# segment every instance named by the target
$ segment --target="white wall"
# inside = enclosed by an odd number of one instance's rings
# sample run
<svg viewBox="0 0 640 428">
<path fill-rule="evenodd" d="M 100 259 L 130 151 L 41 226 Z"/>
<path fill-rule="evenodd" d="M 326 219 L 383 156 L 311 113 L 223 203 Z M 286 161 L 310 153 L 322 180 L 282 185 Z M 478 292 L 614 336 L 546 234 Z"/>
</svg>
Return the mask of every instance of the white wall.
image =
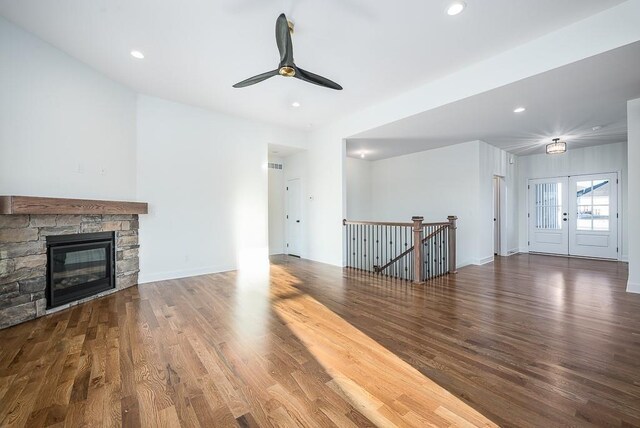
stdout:
<svg viewBox="0 0 640 428">
<path fill-rule="evenodd" d="M 528 193 L 527 188 L 528 179 L 611 172 L 620 172 L 619 178 L 621 187 L 621 193 L 618 198 L 620 203 L 620 222 L 622 241 L 620 247 L 622 259 L 626 260 L 628 256 L 628 199 L 627 148 L 627 143 L 618 143 L 575 149 L 570 149 L 563 155 L 552 155 L 542 154 L 519 157 L 519 210 L 520 214 L 519 223 L 520 249 L 523 253 L 528 251 L 527 241 L 528 237 L 527 204 Z"/>
<path fill-rule="evenodd" d="M 140 245 L 141 271 L 140 282 L 180 277 L 239 268 L 250 268 L 266 260 L 268 252 L 268 205 L 267 150 L 268 142 L 302 147 L 306 139 L 303 134 L 147 96 L 138 96 L 138 198 L 150 202 L 150 214 L 141 217 Z"/>
<path fill-rule="evenodd" d="M 377 219 L 371 217 L 371 205 L 372 195 L 371 178 L 372 162 L 365 160 L 347 157 L 346 160 L 347 212 L 347 219 L 352 220 L 357 220 L 374 221 Z"/>
<path fill-rule="evenodd" d="M 479 143 L 477 141 L 371 162 L 371 187 L 375 190 L 371 202 L 371 217 L 377 221 L 392 221 L 409 222 L 412 216 L 423 216 L 426 222 L 446 221 L 448 215 L 458 215 L 458 233 L 457 258 L 459 267 L 477 262 L 477 223 L 479 183 Z"/>
<path fill-rule="evenodd" d="M 0 17 L 0 194 L 13 194 L 104 199 L 134 199 L 136 194 L 136 96 L 133 91 L 108 79 L 92 69 Z"/>
<path fill-rule="evenodd" d="M 630 215 L 627 229 L 628 241 L 629 275 L 627 290 L 631 292 L 640 293 L 640 218 L 638 214 L 640 211 L 640 99 L 636 99 L 628 102 L 628 111 L 627 115 L 628 127 L 628 209 Z"/>
<path fill-rule="evenodd" d="M 269 245 L 269 254 L 284 254 L 285 230 L 285 194 L 284 190 L 285 186 L 284 173 L 282 169 L 270 169 L 268 171 L 268 223 Z M 269 156 L 269 162 L 279 164 L 283 163 L 283 159 Z"/>
</svg>

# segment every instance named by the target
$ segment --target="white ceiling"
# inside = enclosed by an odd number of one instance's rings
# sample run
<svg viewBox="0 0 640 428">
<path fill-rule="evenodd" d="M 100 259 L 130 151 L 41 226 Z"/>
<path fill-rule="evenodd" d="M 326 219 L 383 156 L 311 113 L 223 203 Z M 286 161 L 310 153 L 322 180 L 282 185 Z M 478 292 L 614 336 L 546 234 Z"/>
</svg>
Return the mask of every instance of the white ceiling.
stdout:
<svg viewBox="0 0 640 428">
<path fill-rule="evenodd" d="M 347 141 L 347 156 L 358 157 L 364 152 L 365 159 L 377 160 L 479 139 L 518 155 L 544 153 L 546 144 L 554 137 L 561 137 L 567 141 L 568 149 L 627 141 L 626 100 L 640 97 L 640 42 L 626 46 L 462 100 L 360 134 Z M 519 106 L 527 107 L 525 112 L 516 114 L 512 111 Z M 604 126 L 599 131 L 591 130 L 598 125 Z"/>
<path fill-rule="evenodd" d="M 623 0 L 467 0 L 468 8 L 461 14 L 452 18 L 444 12 L 451 0 L 372 1 L 368 0 L 192 0 L 186 1 L 164 0 L 0 0 L 0 14 L 82 61 L 140 92 L 194 105 L 303 129 L 323 123 L 388 98 L 616 5 Z M 274 37 L 275 19 L 283 11 L 297 24 L 293 41 L 296 60 L 299 66 L 343 84 L 344 91 L 338 92 L 307 84 L 296 79 L 274 78 L 246 89 L 232 89 L 232 84 L 253 75 L 276 68 L 278 60 Z M 147 55 L 142 61 L 131 58 L 129 53 L 134 48 Z M 291 101 L 299 101 L 303 107 L 292 109 Z"/>
</svg>

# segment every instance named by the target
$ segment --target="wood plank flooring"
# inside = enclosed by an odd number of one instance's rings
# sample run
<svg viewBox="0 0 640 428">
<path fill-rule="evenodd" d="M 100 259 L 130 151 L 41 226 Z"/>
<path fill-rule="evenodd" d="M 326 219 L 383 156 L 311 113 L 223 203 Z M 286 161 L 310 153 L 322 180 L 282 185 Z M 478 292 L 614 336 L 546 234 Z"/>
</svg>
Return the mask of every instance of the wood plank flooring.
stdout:
<svg viewBox="0 0 640 428">
<path fill-rule="evenodd" d="M 270 272 L 226 273 L 141 285 L 49 316 L 0 331 L 0 426 L 244 426 L 523 426 L 640 426 L 640 296 L 625 293 L 626 264 L 517 254 L 488 265 L 462 268 L 458 275 L 441 278 L 420 286 L 288 257 L 274 257 Z"/>
</svg>

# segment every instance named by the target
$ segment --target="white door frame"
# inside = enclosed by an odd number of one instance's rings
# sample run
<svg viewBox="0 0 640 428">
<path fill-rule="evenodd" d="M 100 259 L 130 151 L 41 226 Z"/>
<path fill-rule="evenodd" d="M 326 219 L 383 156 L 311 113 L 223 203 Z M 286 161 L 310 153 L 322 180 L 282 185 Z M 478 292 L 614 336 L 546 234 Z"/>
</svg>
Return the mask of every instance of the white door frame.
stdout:
<svg viewBox="0 0 640 428">
<path fill-rule="evenodd" d="M 526 196 L 525 200 L 527 219 L 526 225 L 527 225 L 527 252 L 530 252 L 529 247 L 531 238 L 530 233 L 530 223 L 532 220 L 530 216 L 531 210 L 531 205 L 529 189 L 530 182 L 534 180 L 545 179 L 563 178 L 595 175 L 602 174 L 616 174 L 617 179 L 616 184 L 617 198 L 616 205 L 616 216 L 614 220 L 617 222 L 617 246 L 618 250 L 617 255 L 617 260 L 622 262 L 624 249 L 622 246 L 623 240 L 622 222 L 623 218 L 622 205 L 622 172 L 620 169 L 615 171 L 602 171 L 585 174 L 585 173 L 569 175 L 564 175 L 548 177 L 531 177 L 526 179 L 526 185 L 525 190 Z M 568 254 L 567 256 L 580 258 L 580 256 L 573 256 Z M 606 259 L 610 261 L 614 259 Z"/>
<path fill-rule="evenodd" d="M 494 211 L 494 218 L 498 219 L 499 242 L 498 245 L 498 256 L 509 256 L 508 239 L 508 235 L 507 230 L 509 218 L 507 214 L 507 200 L 508 196 L 507 194 L 506 179 L 504 176 L 494 175 L 494 180 L 498 179 L 498 185 L 499 211 L 496 216 Z M 493 183 L 493 190 L 495 193 L 495 181 Z M 495 204 L 495 194 L 494 195 L 494 206 Z M 496 246 L 494 241 L 494 251 Z M 495 241 L 495 233 L 494 235 L 494 239 Z"/>
</svg>

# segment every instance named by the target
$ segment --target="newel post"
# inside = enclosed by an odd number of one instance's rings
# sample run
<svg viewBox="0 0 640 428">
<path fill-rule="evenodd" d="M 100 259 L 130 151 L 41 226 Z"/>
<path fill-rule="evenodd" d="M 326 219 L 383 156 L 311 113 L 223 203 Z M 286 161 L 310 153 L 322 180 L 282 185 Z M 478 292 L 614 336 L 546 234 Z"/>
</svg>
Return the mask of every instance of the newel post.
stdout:
<svg viewBox="0 0 640 428">
<path fill-rule="evenodd" d="M 457 220 L 457 216 L 448 216 L 449 226 L 448 241 L 448 247 L 449 269 L 449 273 L 457 273 L 456 260 L 456 238 Z"/>
<path fill-rule="evenodd" d="M 424 219 L 422 216 L 412 216 L 413 228 L 413 250 L 414 264 L 413 262 L 414 270 L 414 277 L 413 282 L 418 283 L 423 283 L 423 247 L 422 243 L 423 235 L 423 228 L 422 224 Z"/>
</svg>

